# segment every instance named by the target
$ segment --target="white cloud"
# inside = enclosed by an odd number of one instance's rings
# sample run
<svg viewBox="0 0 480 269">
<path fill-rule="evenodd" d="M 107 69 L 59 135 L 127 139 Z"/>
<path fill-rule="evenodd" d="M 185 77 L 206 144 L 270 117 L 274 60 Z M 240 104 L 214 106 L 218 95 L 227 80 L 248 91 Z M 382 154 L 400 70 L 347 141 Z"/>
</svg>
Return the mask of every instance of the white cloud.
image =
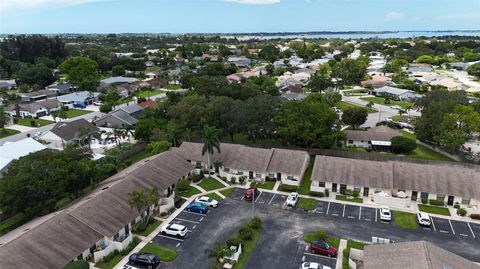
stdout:
<svg viewBox="0 0 480 269">
<path fill-rule="evenodd" d="M 407 16 L 404 13 L 396 11 L 392 11 L 385 14 L 385 19 L 390 20 L 400 20 L 405 18 Z"/>
<path fill-rule="evenodd" d="M 63 7 L 84 4 L 84 3 L 104 1 L 110 1 L 108 0 L 2 0 L 0 3 L 0 13 L 3 13 L 17 11 L 30 10 L 47 9 Z"/>
<path fill-rule="evenodd" d="M 224 0 L 227 2 L 232 2 L 242 4 L 256 5 L 265 4 L 275 4 L 280 2 L 280 0 Z"/>
</svg>

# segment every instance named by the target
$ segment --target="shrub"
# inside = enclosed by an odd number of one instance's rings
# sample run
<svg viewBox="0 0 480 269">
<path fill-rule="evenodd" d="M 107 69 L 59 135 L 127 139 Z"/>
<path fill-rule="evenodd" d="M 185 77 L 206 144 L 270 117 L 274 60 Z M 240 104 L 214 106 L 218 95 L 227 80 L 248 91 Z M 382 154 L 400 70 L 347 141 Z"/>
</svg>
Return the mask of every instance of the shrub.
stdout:
<svg viewBox="0 0 480 269">
<path fill-rule="evenodd" d="M 353 197 L 357 198 L 359 196 L 360 192 L 358 191 L 353 191 L 352 194 Z"/>
<path fill-rule="evenodd" d="M 319 192 L 311 191 L 310 190 L 309 195 L 317 197 L 323 197 L 326 195 L 322 192 Z"/>
<path fill-rule="evenodd" d="M 135 247 L 136 246 L 141 242 L 141 239 L 139 237 L 135 236 L 134 236 L 131 243 L 124 249 L 120 251 L 120 255 L 125 256 L 129 254 Z"/>
<path fill-rule="evenodd" d="M 239 230 L 239 235 L 240 239 L 247 241 L 251 240 L 253 237 L 254 232 L 253 229 L 247 226 Z"/>
<path fill-rule="evenodd" d="M 430 198 L 429 202 L 431 205 L 438 206 L 444 206 L 444 201 L 437 200 L 431 199 Z"/>
<path fill-rule="evenodd" d="M 462 216 L 466 216 L 467 212 L 466 210 L 462 208 L 458 208 L 457 211 L 457 215 Z"/>
<path fill-rule="evenodd" d="M 423 204 L 427 204 L 428 203 L 428 199 L 426 198 L 421 198 L 421 203 Z"/>
<path fill-rule="evenodd" d="M 236 177 L 231 177 L 230 182 L 231 180 L 231 183 L 235 184 L 236 182 Z"/>
<path fill-rule="evenodd" d="M 328 237 L 325 231 L 321 230 L 314 232 L 314 237 L 315 239 L 319 239 L 323 241 L 325 241 L 329 238 Z"/>
<path fill-rule="evenodd" d="M 18 124 L 19 120 L 19 119 L 15 117 L 14 119 L 13 117 L 13 122 L 14 124 Z"/>
<path fill-rule="evenodd" d="M 460 204 L 456 203 L 455 202 L 454 208 L 458 209 L 459 207 L 460 209 Z"/>
<path fill-rule="evenodd" d="M 391 143 L 392 151 L 395 153 L 409 153 L 413 151 L 417 146 L 415 141 L 411 139 L 401 136 L 396 136 L 391 139 Z"/>
<path fill-rule="evenodd" d="M 250 222 L 246 225 L 249 227 L 253 229 L 260 229 L 262 226 L 262 222 L 260 218 L 259 217 L 255 217 L 250 220 Z"/>
<path fill-rule="evenodd" d="M 104 263 L 108 263 L 109 262 L 116 257 L 119 253 L 119 251 L 118 250 L 114 250 L 114 251 L 104 257 L 103 260 Z"/>
<path fill-rule="evenodd" d="M 145 224 L 143 220 L 133 226 L 132 229 L 133 232 L 136 233 L 140 233 L 146 230 L 146 229 L 148 225 L 149 224 Z"/>
<path fill-rule="evenodd" d="M 479 219 L 480 221 L 480 214 L 472 214 L 469 216 L 473 219 Z"/>
<path fill-rule="evenodd" d="M 346 189 L 340 189 L 340 194 L 345 195 L 346 195 Z"/>
<path fill-rule="evenodd" d="M 190 185 L 190 182 L 189 181 L 185 179 L 180 179 L 182 180 L 179 180 L 176 186 L 176 190 L 179 192 L 183 192 L 188 190 Z"/>
<path fill-rule="evenodd" d="M 239 183 L 244 184 L 245 180 L 246 180 L 246 176 L 240 176 L 239 179 Z"/>
<path fill-rule="evenodd" d="M 234 246 L 238 246 L 244 241 L 241 238 L 237 237 L 231 237 L 226 240 L 226 245 L 229 247 Z"/>
<path fill-rule="evenodd" d="M 36 127 L 36 122 L 33 118 L 31 121 L 30 119 L 30 124 L 32 127 Z"/>
<path fill-rule="evenodd" d="M 221 178 L 222 181 L 227 182 L 227 177 L 223 176 Z"/>
<path fill-rule="evenodd" d="M 66 265 L 63 269 L 89 269 L 89 263 L 87 261 L 83 260 L 76 260 L 78 261 L 71 262 Z"/>
<path fill-rule="evenodd" d="M 159 140 L 161 141 L 154 141 L 149 143 L 147 147 L 148 150 L 154 154 L 158 154 L 162 152 L 167 151 L 172 145 L 169 141 L 163 140 Z"/>
<path fill-rule="evenodd" d="M 281 184 L 279 187 L 279 190 L 282 191 L 289 192 L 293 192 L 297 191 L 298 187 L 294 185 L 285 184 Z"/>
<path fill-rule="evenodd" d="M 327 187 L 324 192 L 326 197 L 328 197 L 330 193 L 330 191 Z"/>
</svg>

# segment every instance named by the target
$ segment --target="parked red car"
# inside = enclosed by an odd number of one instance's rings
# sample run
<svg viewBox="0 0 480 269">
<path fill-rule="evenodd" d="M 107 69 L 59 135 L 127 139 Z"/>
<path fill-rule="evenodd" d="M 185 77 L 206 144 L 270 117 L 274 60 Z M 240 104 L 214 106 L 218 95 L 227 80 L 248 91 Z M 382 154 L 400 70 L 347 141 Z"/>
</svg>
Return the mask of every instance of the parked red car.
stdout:
<svg viewBox="0 0 480 269">
<path fill-rule="evenodd" d="M 331 257 L 336 257 L 337 255 L 337 250 L 335 247 L 331 246 L 327 243 L 320 240 L 317 240 L 310 244 L 310 252 L 315 254 L 319 254 Z"/>
<path fill-rule="evenodd" d="M 244 199 L 248 201 L 252 201 L 253 197 L 253 196 L 258 197 L 259 194 L 260 196 L 260 191 L 256 188 L 250 188 L 248 189 L 247 189 L 244 195 Z"/>
</svg>

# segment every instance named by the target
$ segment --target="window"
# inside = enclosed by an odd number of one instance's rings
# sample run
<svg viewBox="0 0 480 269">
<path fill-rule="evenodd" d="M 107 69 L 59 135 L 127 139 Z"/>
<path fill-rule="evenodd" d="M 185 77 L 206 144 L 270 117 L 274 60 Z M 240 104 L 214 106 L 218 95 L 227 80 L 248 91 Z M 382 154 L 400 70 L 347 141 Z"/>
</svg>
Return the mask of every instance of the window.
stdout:
<svg viewBox="0 0 480 269">
<path fill-rule="evenodd" d="M 340 184 L 340 190 L 346 190 L 347 186 L 346 184 Z"/>
<path fill-rule="evenodd" d="M 275 177 L 274 173 L 269 172 L 268 175 L 269 178 L 274 178 Z"/>
<path fill-rule="evenodd" d="M 196 162 L 196 168 L 201 168 L 201 162 Z"/>
<path fill-rule="evenodd" d="M 421 192 L 421 199 L 428 199 L 428 195 L 429 196 L 427 192 Z"/>
<path fill-rule="evenodd" d="M 354 191 L 360 193 L 361 192 L 361 188 L 359 187 L 354 187 Z"/>
<path fill-rule="evenodd" d="M 223 170 L 226 172 L 230 172 L 230 169 L 228 167 L 224 167 Z"/>
<path fill-rule="evenodd" d="M 440 201 L 444 201 L 445 199 L 445 195 L 441 194 L 437 194 L 437 200 Z"/>
<path fill-rule="evenodd" d="M 325 187 L 326 183 L 324 182 L 319 182 L 319 187 Z"/>
<path fill-rule="evenodd" d="M 349 140 L 348 142 L 349 144 L 353 144 L 353 140 Z"/>
<path fill-rule="evenodd" d="M 287 179 L 290 180 L 294 180 L 293 176 L 291 175 L 287 175 Z"/>
<path fill-rule="evenodd" d="M 470 203 L 470 198 L 462 198 L 462 204 L 464 204 L 469 205 Z"/>
<path fill-rule="evenodd" d="M 256 175 L 257 178 L 261 178 L 262 174 L 261 176 L 261 173 L 257 172 Z"/>
<path fill-rule="evenodd" d="M 238 170 L 237 175 L 243 175 L 243 171 L 239 171 Z"/>
</svg>

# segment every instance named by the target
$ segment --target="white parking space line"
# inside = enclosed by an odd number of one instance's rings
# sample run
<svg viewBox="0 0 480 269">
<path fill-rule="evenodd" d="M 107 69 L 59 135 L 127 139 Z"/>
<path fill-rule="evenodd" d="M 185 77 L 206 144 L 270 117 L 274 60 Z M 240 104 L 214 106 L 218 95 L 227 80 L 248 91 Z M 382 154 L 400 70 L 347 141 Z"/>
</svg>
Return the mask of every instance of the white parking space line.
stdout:
<svg viewBox="0 0 480 269">
<path fill-rule="evenodd" d="M 256 199 L 255 200 L 255 204 L 257 201 L 263 193 L 264 192 L 260 192 L 260 193 Z"/>
<path fill-rule="evenodd" d="M 334 213 L 333 212 L 332 216 L 338 216 L 338 214 Z"/>
<path fill-rule="evenodd" d="M 330 204 L 330 202 L 328 202 L 328 204 L 326 214 L 328 215 Z"/>
<path fill-rule="evenodd" d="M 467 222 L 468 228 L 469 226 L 470 231 L 472 234 L 473 238 L 477 238 L 476 237 L 469 223 L 470 222 Z"/>
<path fill-rule="evenodd" d="M 205 216 L 205 214 L 198 213 L 194 212 L 186 211 L 185 210 L 182 212 L 192 214 L 200 216 Z"/>
<path fill-rule="evenodd" d="M 199 224 L 200 222 L 189 220 L 180 218 L 176 218 L 173 220 L 178 220 L 192 223 Z M 203 220 L 203 217 L 202 218 Z"/>
<path fill-rule="evenodd" d="M 275 198 L 276 194 L 274 194 L 270 200 L 268 204 L 270 205 L 274 198 Z"/>
<path fill-rule="evenodd" d="M 359 221 L 361 219 L 362 207 L 358 207 L 360 208 L 359 211 L 359 219 L 358 217 Z"/>
<path fill-rule="evenodd" d="M 242 196 L 240 200 L 244 200 L 244 196 Z"/>
<path fill-rule="evenodd" d="M 192 230 L 196 228 L 197 226 L 198 225 L 194 225 L 192 228 Z"/>
<path fill-rule="evenodd" d="M 375 209 L 375 222 L 377 222 L 378 218 L 377 209 Z"/>
<path fill-rule="evenodd" d="M 436 228 L 434 223 L 433 218 L 430 218 L 432 226 L 434 231 L 436 231 Z"/>
<path fill-rule="evenodd" d="M 181 244 L 182 243 L 177 243 L 176 246 L 177 249 Z"/>
<path fill-rule="evenodd" d="M 304 255 L 307 255 L 316 257 L 320 257 L 328 259 L 334 260 L 337 258 L 335 257 L 330 257 L 318 254 L 308 253 L 310 252 L 305 252 Z"/>
<path fill-rule="evenodd" d="M 182 242 L 185 240 L 182 239 L 169 236 L 161 235 L 161 234 L 156 236 L 160 237 L 170 239 Z"/>
<path fill-rule="evenodd" d="M 346 205 L 344 204 L 342 216 L 343 218 L 345 215 L 345 209 Z"/>
<path fill-rule="evenodd" d="M 205 217 L 201 217 L 199 221 L 201 222 L 204 218 Z"/>
<path fill-rule="evenodd" d="M 301 261 L 304 262 L 306 257 L 304 256 L 303 255 Z"/>
<path fill-rule="evenodd" d="M 452 224 L 450 220 L 451 219 L 448 220 L 452 231 L 455 236 L 455 232 Z"/>
</svg>

